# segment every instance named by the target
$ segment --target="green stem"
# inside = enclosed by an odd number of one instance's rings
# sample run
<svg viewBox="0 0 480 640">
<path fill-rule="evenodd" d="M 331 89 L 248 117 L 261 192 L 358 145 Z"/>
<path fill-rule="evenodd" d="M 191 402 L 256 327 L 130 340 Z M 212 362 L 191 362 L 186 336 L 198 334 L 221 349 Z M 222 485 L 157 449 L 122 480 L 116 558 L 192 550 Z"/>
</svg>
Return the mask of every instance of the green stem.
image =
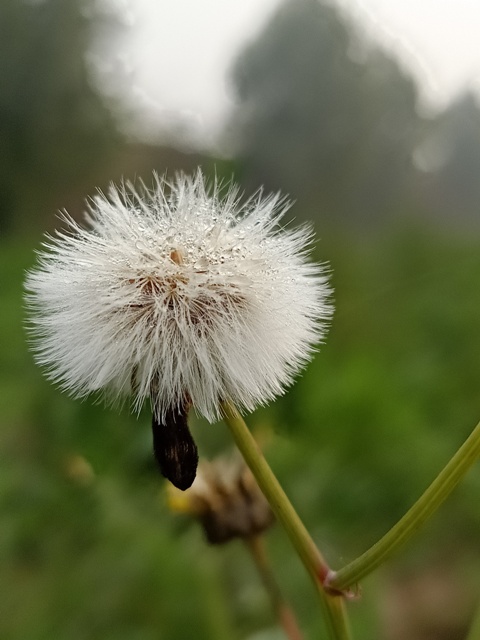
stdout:
<svg viewBox="0 0 480 640">
<path fill-rule="evenodd" d="M 303 640 L 303 636 L 298 625 L 295 615 L 283 596 L 273 574 L 267 555 L 263 538 L 259 535 L 245 539 L 245 541 L 254 561 L 263 583 L 268 594 L 275 614 L 288 639 L 291 640 Z"/>
<path fill-rule="evenodd" d="M 480 601 L 477 610 L 472 621 L 470 629 L 466 640 L 478 640 L 480 637 Z"/>
<path fill-rule="evenodd" d="M 342 590 L 354 585 L 388 559 L 426 522 L 453 490 L 470 468 L 480 458 L 480 422 L 469 437 L 424 493 L 410 509 L 381 539 L 362 555 L 342 569 L 331 574 L 327 581 L 332 588 Z"/>
<path fill-rule="evenodd" d="M 330 574 L 330 569 L 312 539 L 268 464 L 256 442 L 235 406 L 225 401 L 222 405 L 222 412 L 224 420 L 231 432 L 237 446 L 261 489 L 268 501 L 277 519 L 281 523 L 296 551 L 315 584 L 318 591 L 331 637 L 335 640 L 350 640 L 351 637 L 344 607 L 343 598 L 325 591 L 323 586 Z"/>
</svg>

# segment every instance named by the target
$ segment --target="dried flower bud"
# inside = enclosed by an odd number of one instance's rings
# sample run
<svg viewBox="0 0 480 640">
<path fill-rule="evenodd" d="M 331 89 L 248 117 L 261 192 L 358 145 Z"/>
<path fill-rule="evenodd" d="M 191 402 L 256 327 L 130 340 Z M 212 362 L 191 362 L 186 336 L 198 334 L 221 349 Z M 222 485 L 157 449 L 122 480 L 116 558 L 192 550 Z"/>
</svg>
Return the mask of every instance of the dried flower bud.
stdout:
<svg viewBox="0 0 480 640">
<path fill-rule="evenodd" d="M 207 540 L 212 544 L 223 544 L 235 538 L 250 538 L 261 533 L 270 527 L 274 521 L 274 517 L 268 504 L 250 471 L 241 460 L 234 458 L 220 458 L 210 463 L 201 462 L 197 476 L 191 488 L 181 494 L 172 488 L 169 491 L 169 506 L 174 511 L 187 513 L 198 519 L 204 530 Z"/>
</svg>

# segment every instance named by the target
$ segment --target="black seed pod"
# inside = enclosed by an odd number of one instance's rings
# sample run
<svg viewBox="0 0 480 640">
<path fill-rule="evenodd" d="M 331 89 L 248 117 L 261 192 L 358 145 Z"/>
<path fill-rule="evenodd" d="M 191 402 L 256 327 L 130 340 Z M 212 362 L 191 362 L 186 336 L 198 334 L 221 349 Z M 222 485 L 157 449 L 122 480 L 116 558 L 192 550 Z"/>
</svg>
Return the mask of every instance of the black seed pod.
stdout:
<svg viewBox="0 0 480 640">
<path fill-rule="evenodd" d="M 159 465 L 162 474 L 175 486 L 181 490 L 186 490 L 191 486 L 196 476 L 198 461 L 198 450 L 189 429 L 187 420 L 189 405 L 185 407 L 178 406 L 168 411 L 163 421 L 159 423 L 154 415 L 152 420 L 153 442 L 154 455 Z"/>
</svg>

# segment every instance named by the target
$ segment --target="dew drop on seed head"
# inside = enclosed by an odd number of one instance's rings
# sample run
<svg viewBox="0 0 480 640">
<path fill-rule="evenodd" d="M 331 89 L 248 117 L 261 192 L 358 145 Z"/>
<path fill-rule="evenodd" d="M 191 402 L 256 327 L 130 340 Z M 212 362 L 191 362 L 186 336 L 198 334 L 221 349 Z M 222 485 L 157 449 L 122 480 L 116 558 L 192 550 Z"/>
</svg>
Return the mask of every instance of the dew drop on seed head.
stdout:
<svg viewBox="0 0 480 640">
<path fill-rule="evenodd" d="M 240 275 L 229 276 L 229 283 L 235 285 L 243 287 L 246 287 L 251 285 L 251 281 L 248 277 Z"/>
<path fill-rule="evenodd" d="M 194 263 L 194 267 L 197 269 L 201 269 L 203 270 L 208 268 L 209 267 L 209 263 L 206 257 L 200 256 Z"/>
</svg>

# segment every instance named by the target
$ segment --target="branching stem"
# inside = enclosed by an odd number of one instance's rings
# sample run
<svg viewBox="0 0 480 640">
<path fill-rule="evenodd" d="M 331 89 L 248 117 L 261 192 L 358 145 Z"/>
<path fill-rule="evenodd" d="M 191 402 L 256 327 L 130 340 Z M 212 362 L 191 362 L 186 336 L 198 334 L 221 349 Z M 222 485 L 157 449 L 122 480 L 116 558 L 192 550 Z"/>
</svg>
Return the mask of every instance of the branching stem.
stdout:
<svg viewBox="0 0 480 640">
<path fill-rule="evenodd" d="M 467 472 L 480 457 L 480 422 L 465 442 L 419 499 L 395 525 L 375 544 L 358 558 L 337 572 L 333 572 L 327 580 L 328 585 L 337 589 L 342 590 L 354 585 L 363 578 L 371 573 L 380 565 L 390 558 L 405 542 L 411 538 L 432 515 L 449 495 L 462 479 Z"/>
<path fill-rule="evenodd" d="M 237 446 L 269 503 L 280 524 L 282 525 L 297 553 L 311 577 L 317 589 L 325 615 L 326 623 L 330 633 L 330 637 L 335 640 L 350 640 L 351 636 L 342 596 L 324 589 L 324 584 L 330 574 L 330 569 L 299 517 L 290 501 L 277 480 L 251 433 L 235 406 L 228 402 L 223 402 L 222 407 L 223 418 L 230 430 Z"/>
</svg>

